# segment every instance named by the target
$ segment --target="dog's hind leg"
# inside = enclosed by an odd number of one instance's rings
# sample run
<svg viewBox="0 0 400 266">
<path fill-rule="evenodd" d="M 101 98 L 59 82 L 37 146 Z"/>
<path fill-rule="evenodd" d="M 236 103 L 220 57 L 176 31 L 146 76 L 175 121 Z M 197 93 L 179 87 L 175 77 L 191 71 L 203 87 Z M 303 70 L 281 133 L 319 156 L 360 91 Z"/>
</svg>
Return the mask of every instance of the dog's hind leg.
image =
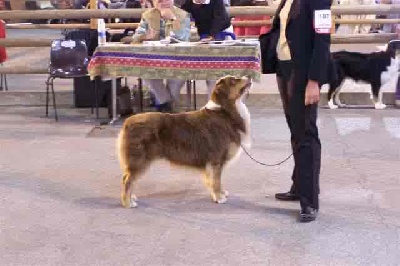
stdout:
<svg viewBox="0 0 400 266">
<path fill-rule="evenodd" d="M 126 208 L 132 208 L 137 207 L 136 196 L 132 194 L 132 186 L 133 176 L 131 172 L 127 171 L 123 176 L 122 182 L 121 197 L 121 201 L 122 205 Z"/>
<path fill-rule="evenodd" d="M 343 72 L 339 69 L 336 74 L 331 76 L 332 80 L 329 85 L 328 98 L 328 105 L 330 109 L 336 109 L 339 107 L 344 107 L 344 105 L 341 101 L 339 96 L 340 96 L 341 89 L 343 88 L 343 84 L 345 80 L 345 76 Z"/>
<path fill-rule="evenodd" d="M 336 89 L 337 89 L 334 84 L 330 83 L 332 84 L 329 84 L 328 97 L 328 107 L 331 109 L 337 109 L 338 107 L 339 106 L 335 105 L 334 101 L 334 97 L 336 93 Z"/>
<path fill-rule="evenodd" d="M 122 179 L 121 198 L 121 202 L 124 207 L 128 208 L 132 208 L 137 207 L 137 197 L 134 195 L 133 190 L 134 185 L 139 178 L 145 173 L 145 171 L 148 167 L 143 161 L 143 164 L 137 168 L 126 170 L 124 174 Z"/>
<path fill-rule="evenodd" d="M 211 183 L 211 195 L 214 202 L 221 204 L 223 204 L 227 202 L 227 192 L 223 191 L 222 188 L 221 184 L 222 166 L 221 164 L 213 164 L 209 166 L 208 165 Z"/>
<path fill-rule="evenodd" d="M 121 202 L 124 207 L 128 208 L 137 207 L 136 196 L 132 194 L 132 187 L 134 183 L 139 177 L 143 175 L 145 171 L 148 167 L 148 163 L 146 163 L 146 150 L 145 146 L 139 143 L 135 144 L 129 142 L 129 137 L 126 130 L 122 130 L 119 135 L 117 143 L 118 155 L 121 169 L 123 173 L 121 192 Z"/>
<path fill-rule="evenodd" d="M 133 188 L 135 184 L 140 177 L 144 175 L 150 164 L 145 162 L 145 151 L 141 156 L 135 156 L 130 159 L 130 165 L 125 169 L 122 181 L 121 198 L 121 202 L 124 207 L 128 208 L 132 208 L 137 207 L 137 199 L 133 192 Z"/>
<path fill-rule="evenodd" d="M 342 108 L 346 106 L 346 104 L 342 103 L 340 99 L 340 94 L 343 87 L 343 82 L 338 88 L 336 91 L 335 95 L 334 96 L 335 101 L 334 99 L 334 101 L 337 105 L 338 106 Z"/>
</svg>

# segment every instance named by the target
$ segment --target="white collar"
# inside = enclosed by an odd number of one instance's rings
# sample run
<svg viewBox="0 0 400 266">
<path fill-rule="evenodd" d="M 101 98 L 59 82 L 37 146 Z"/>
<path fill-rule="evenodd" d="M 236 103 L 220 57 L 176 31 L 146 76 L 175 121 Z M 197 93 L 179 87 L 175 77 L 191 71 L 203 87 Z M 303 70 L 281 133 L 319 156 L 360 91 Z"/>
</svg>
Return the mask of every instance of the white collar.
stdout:
<svg viewBox="0 0 400 266">
<path fill-rule="evenodd" d="M 211 100 L 209 100 L 205 106 L 204 105 L 203 110 L 204 108 L 210 110 L 216 110 L 221 108 L 221 105 L 218 104 Z"/>
</svg>

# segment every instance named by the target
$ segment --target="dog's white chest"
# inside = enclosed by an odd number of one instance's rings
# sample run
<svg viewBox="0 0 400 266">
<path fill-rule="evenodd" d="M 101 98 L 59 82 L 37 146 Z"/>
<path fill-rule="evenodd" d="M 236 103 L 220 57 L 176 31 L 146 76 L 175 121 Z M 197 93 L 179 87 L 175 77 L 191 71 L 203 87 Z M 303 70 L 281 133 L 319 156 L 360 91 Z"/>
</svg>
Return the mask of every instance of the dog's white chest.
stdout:
<svg viewBox="0 0 400 266">
<path fill-rule="evenodd" d="M 383 85 L 389 82 L 393 78 L 398 76 L 399 66 L 399 57 L 397 57 L 391 59 L 391 63 L 387 68 L 387 70 L 381 73 L 381 84 Z"/>
<path fill-rule="evenodd" d="M 247 107 L 240 98 L 239 100 L 236 101 L 236 107 L 238 112 L 243 119 L 245 124 L 245 128 L 246 132 L 240 132 L 241 138 L 241 144 L 246 148 L 250 148 L 251 146 L 250 126 L 250 119 L 251 121 L 250 113 Z"/>
<path fill-rule="evenodd" d="M 248 149 L 251 147 L 250 125 L 250 113 L 248 110 L 247 106 L 243 103 L 241 99 L 238 99 L 235 104 L 238 112 L 243 119 L 245 124 L 245 132 L 240 132 L 241 141 L 240 146 L 236 143 L 232 143 L 230 144 L 228 157 L 229 157 L 228 165 L 231 165 L 235 163 L 239 158 L 243 150 L 243 148 Z"/>
</svg>

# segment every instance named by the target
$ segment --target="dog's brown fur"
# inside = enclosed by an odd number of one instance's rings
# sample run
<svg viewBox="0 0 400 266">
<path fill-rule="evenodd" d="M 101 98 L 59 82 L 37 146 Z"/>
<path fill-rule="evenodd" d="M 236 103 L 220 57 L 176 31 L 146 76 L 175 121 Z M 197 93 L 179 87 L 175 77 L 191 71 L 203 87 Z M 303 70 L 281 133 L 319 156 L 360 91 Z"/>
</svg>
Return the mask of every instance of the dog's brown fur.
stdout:
<svg viewBox="0 0 400 266">
<path fill-rule="evenodd" d="M 132 194 L 132 185 L 156 159 L 166 159 L 172 163 L 196 168 L 205 171 L 206 186 L 210 189 L 213 200 L 219 203 L 225 203 L 227 194 L 221 187 L 221 175 L 224 165 L 238 153 L 244 134 L 248 134 L 248 126 L 236 106 L 252 83 L 248 77 L 239 78 L 231 76 L 227 76 L 218 80 L 211 96 L 211 108 L 203 108 L 196 111 L 176 114 L 154 113 L 145 113 L 132 116 L 126 120 L 121 130 L 118 141 L 118 149 L 120 162 L 123 173 L 121 200 L 123 207 L 136 207 L 136 199 Z"/>
</svg>

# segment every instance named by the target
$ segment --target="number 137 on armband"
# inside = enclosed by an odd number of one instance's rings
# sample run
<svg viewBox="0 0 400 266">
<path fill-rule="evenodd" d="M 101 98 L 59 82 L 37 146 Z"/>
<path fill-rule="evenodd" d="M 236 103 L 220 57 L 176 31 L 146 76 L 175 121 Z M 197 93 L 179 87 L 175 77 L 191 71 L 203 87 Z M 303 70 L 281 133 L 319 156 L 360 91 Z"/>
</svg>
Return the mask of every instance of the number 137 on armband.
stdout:
<svg viewBox="0 0 400 266">
<path fill-rule="evenodd" d="M 332 25 L 332 19 L 331 10 L 327 9 L 329 10 L 315 10 L 314 15 L 314 21 L 313 21 L 315 32 L 321 34 L 329 34 L 331 33 Z"/>
</svg>

